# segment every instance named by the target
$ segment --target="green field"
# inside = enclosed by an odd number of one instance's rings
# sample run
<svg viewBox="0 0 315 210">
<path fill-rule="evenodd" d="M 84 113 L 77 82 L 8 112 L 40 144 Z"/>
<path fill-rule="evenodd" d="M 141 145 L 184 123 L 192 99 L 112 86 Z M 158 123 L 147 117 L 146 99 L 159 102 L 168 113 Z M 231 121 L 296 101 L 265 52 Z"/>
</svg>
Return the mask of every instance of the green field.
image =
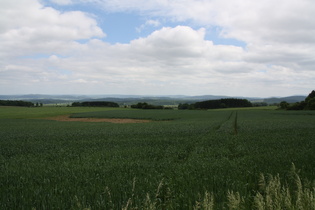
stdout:
<svg viewBox="0 0 315 210">
<path fill-rule="evenodd" d="M 116 108 L 50 107 L 27 108 L 18 107 L 0 107 L 0 209 L 167 209 L 241 209 L 278 209 L 283 209 L 287 204 L 289 209 L 315 209 L 315 125 L 315 111 L 284 111 L 254 108 L 246 109 L 227 109 L 206 111 L 190 110 L 140 110 Z M 72 117 L 151 119 L 149 123 L 116 124 L 107 122 L 63 122 L 41 119 L 70 113 Z M 292 162 L 297 169 L 292 168 Z"/>
</svg>

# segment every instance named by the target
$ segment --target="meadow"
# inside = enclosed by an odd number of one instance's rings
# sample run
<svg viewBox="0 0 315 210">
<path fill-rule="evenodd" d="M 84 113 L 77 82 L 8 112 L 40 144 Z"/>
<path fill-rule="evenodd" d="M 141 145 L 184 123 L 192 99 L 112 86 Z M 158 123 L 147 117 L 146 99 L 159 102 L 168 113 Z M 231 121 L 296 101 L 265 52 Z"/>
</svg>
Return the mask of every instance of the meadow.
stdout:
<svg viewBox="0 0 315 210">
<path fill-rule="evenodd" d="M 286 111 L 258 108 L 207 110 L 140 110 L 120 108 L 54 107 L 24 108 L 20 107 L 0 107 L 0 209 L 285 209 L 315 209 L 315 111 Z M 107 122 L 61 122 L 45 118 L 68 114 L 73 118 L 113 118 L 146 119 L 151 121 L 147 123 L 134 123 L 118 124 Z"/>
</svg>

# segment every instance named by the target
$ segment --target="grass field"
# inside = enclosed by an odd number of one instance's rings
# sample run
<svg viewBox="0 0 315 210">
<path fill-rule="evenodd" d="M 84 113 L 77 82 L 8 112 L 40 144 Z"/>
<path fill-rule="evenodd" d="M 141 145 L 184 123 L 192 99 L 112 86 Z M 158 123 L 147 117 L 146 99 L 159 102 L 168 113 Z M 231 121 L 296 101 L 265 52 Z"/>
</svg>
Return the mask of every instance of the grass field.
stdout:
<svg viewBox="0 0 315 210">
<path fill-rule="evenodd" d="M 0 107 L 0 209 L 142 209 L 277 209 L 276 207 L 291 209 L 315 209 L 315 134 L 315 111 L 283 111 L 268 109 L 229 109 L 205 111 L 189 110 L 138 110 L 115 108 L 45 107 L 33 108 L 11 107 Z M 117 124 L 106 122 L 62 122 L 44 119 L 49 117 L 68 114 L 75 118 L 116 118 L 151 119 L 150 123 L 139 123 Z"/>
</svg>

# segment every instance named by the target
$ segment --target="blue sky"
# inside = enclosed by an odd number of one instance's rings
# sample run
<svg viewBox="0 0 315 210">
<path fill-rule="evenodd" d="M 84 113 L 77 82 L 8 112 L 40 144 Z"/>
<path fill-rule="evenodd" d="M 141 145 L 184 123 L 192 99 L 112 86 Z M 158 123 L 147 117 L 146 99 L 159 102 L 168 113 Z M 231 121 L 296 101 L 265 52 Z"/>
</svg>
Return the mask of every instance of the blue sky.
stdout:
<svg viewBox="0 0 315 210">
<path fill-rule="evenodd" d="M 14 0 L 10 1 L 0 1 L 1 15 L 0 24 L 0 94 L 25 94 L 29 93 L 56 94 L 118 94 L 161 95 L 219 95 L 260 97 L 298 95 L 306 95 L 314 88 L 315 74 L 315 22 L 312 17 L 315 12 L 315 3 L 311 0 L 279 0 L 276 8 L 273 1 L 226 0 L 86 0 Z M 13 88 L 11 84 L 20 84 Z"/>
<path fill-rule="evenodd" d="M 219 26 L 210 26 L 208 27 L 202 24 L 195 23 L 191 21 L 177 21 L 171 20 L 161 17 L 157 17 L 143 14 L 131 11 L 127 11 L 123 12 L 119 11 L 118 12 L 108 11 L 98 7 L 94 4 L 80 4 L 60 5 L 49 1 L 45 1 L 43 5 L 51 7 L 63 12 L 72 11 L 83 11 L 92 15 L 97 21 L 99 26 L 106 32 L 106 36 L 103 40 L 112 44 L 119 43 L 128 43 L 131 41 L 140 37 L 146 37 L 154 31 L 163 27 L 175 27 L 178 25 L 188 25 L 196 30 L 201 27 L 206 27 L 205 39 L 213 41 L 215 44 L 232 45 L 245 47 L 246 43 L 242 41 L 236 39 L 226 38 L 220 37 L 220 31 L 223 29 Z M 156 25 L 145 24 L 146 22 L 151 20 L 156 21 L 160 24 Z"/>
<path fill-rule="evenodd" d="M 135 29 L 145 22 L 145 17 L 136 14 L 131 12 L 119 12 L 115 13 L 111 12 L 107 12 L 97 7 L 93 4 L 75 5 L 62 6 L 50 2 L 46 2 L 45 6 L 46 5 L 57 9 L 64 12 L 69 11 L 83 11 L 92 15 L 96 18 L 98 24 L 106 34 L 106 36 L 103 40 L 112 44 L 119 43 L 128 43 L 132 40 L 147 34 L 144 34 L 144 32 L 147 32 L 148 28 L 140 33 Z"/>
</svg>

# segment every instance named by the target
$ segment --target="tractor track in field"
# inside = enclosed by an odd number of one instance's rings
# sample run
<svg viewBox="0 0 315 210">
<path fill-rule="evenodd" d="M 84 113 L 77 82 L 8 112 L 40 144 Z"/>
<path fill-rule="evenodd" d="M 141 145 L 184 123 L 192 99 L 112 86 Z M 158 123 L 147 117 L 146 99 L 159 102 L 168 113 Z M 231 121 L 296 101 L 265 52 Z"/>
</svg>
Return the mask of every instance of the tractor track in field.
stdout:
<svg viewBox="0 0 315 210">
<path fill-rule="evenodd" d="M 234 135 L 237 135 L 238 133 L 238 122 L 237 124 L 238 118 L 238 113 L 236 110 L 234 121 L 233 128 L 234 126 Z"/>
<path fill-rule="evenodd" d="M 228 117 L 228 118 L 219 123 L 220 124 L 216 126 L 215 129 L 216 131 L 220 130 L 220 129 L 224 124 L 230 120 L 234 112 L 232 111 Z"/>
<path fill-rule="evenodd" d="M 214 128 L 216 131 L 220 131 L 220 129 L 222 129 L 225 125 L 227 123 L 232 121 L 233 120 L 234 120 L 232 130 L 233 128 L 233 134 L 236 135 L 238 134 L 238 112 L 236 111 L 232 111 L 226 119 L 221 122 Z"/>
</svg>

